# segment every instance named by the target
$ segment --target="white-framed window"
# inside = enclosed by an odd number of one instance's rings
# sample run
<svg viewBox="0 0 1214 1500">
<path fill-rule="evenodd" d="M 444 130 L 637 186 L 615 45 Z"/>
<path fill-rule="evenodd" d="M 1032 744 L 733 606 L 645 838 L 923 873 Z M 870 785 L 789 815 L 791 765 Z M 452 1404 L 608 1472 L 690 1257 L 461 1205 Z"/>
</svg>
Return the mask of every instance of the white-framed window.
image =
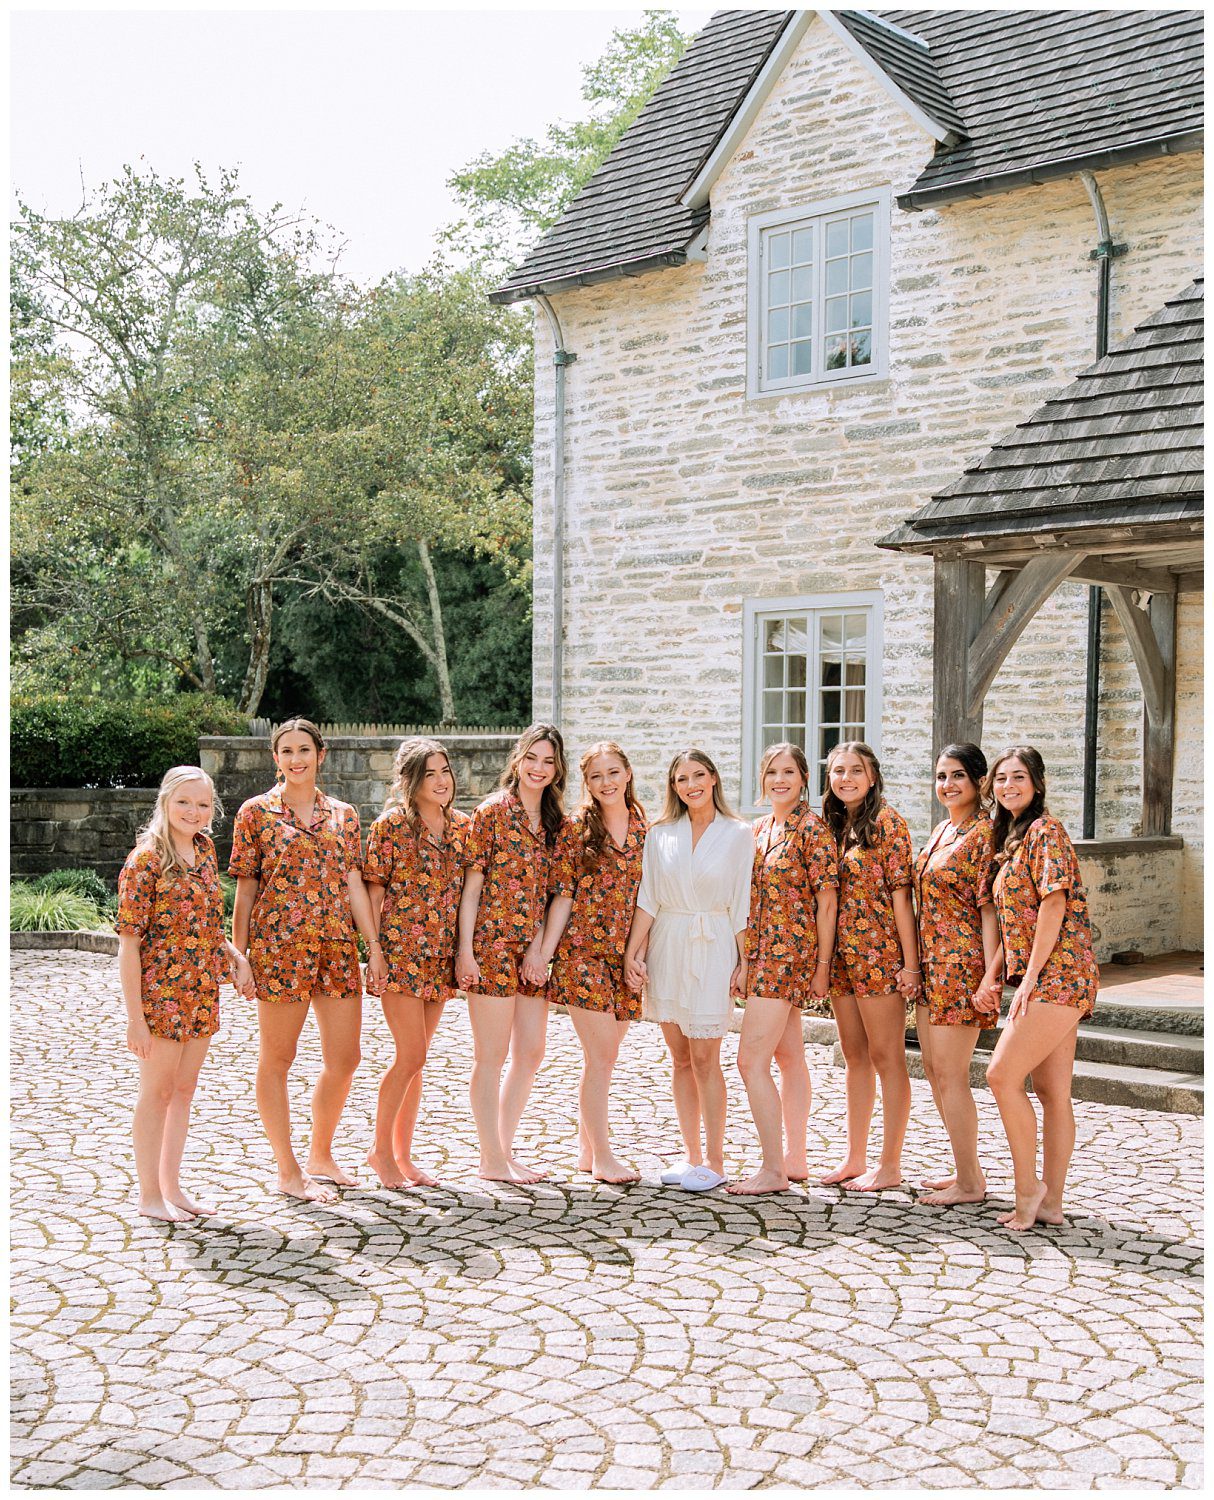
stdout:
<svg viewBox="0 0 1214 1500">
<path fill-rule="evenodd" d="M 882 597 L 877 591 L 746 601 L 744 607 L 742 782 L 739 801 L 751 813 L 758 808 L 757 770 L 767 747 L 786 740 L 803 747 L 811 767 L 810 797 L 817 803 L 824 788 L 825 761 L 832 747 L 845 740 L 864 739 L 880 754 L 881 718 Z"/>
<path fill-rule="evenodd" d="M 748 394 L 754 396 L 884 378 L 888 371 L 888 284 L 890 193 L 885 189 L 794 209 L 784 209 L 752 216 L 748 225 Z"/>
</svg>

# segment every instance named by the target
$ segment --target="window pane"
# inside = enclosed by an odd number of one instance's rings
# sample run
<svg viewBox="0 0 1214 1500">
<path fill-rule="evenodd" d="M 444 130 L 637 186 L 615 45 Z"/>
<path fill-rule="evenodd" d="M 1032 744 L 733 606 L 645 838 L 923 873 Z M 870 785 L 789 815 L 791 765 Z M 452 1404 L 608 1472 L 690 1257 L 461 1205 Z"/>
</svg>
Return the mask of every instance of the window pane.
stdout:
<svg viewBox="0 0 1214 1500">
<path fill-rule="evenodd" d="M 819 735 L 819 756 L 824 760 L 835 746 L 841 742 L 841 736 L 838 727 L 823 727 Z"/>
<path fill-rule="evenodd" d="M 785 722 L 790 725 L 805 723 L 806 697 L 805 692 L 790 692 L 786 695 L 785 710 Z"/>
<path fill-rule="evenodd" d="M 856 726 L 863 724 L 865 713 L 865 695 L 863 689 L 848 689 L 844 695 L 844 718 L 848 726 L 849 738 L 863 738 L 862 733 L 856 730 Z"/>
<path fill-rule="evenodd" d="M 846 340 L 841 337 L 833 337 L 826 340 L 826 349 L 825 360 L 827 369 L 836 369 L 845 367 L 847 361 Z"/>
<path fill-rule="evenodd" d="M 769 689 L 774 688 L 782 688 L 784 684 L 784 664 L 785 658 L 779 655 L 766 655 L 764 659 L 764 687 Z"/>
<path fill-rule="evenodd" d="M 785 622 L 782 618 L 767 622 L 765 629 L 765 650 L 769 652 L 782 652 L 785 644 Z"/>
<path fill-rule="evenodd" d="M 806 658 L 802 655 L 794 655 L 787 658 L 788 673 L 787 677 L 788 687 L 803 688 L 806 684 L 807 677 L 806 670 Z"/>
<path fill-rule="evenodd" d="M 819 664 L 819 683 L 824 687 L 837 687 L 841 681 L 841 667 L 837 658 L 833 659 L 823 656 Z"/>
<path fill-rule="evenodd" d="M 820 720 L 823 725 L 838 725 L 841 721 L 842 694 L 838 691 L 823 691 L 820 696 Z"/>
<path fill-rule="evenodd" d="M 851 251 L 867 250 L 872 248 L 873 240 L 873 216 L 870 212 L 854 216 L 851 220 Z"/>
<path fill-rule="evenodd" d="M 853 614 L 849 613 L 845 618 L 845 633 L 847 647 L 854 649 L 863 649 L 867 643 L 867 616 L 859 613 Z M 848 663 L 848 682 L 863 681 L 863 663 Z M 851 675 L 853 669 L 858 666 L 862 675 L 857 678 Z"/>
<path fill-rule="evenodd" d="M 789 260 L 789 235 L 785 233 L 769 235 L 769 265 L 771 269 L 780 269 L 788 266 Z"/>
<path fill-rule="evenodd" d="M 827 298 L 825 306 L 825 328 L 827 332 L 832 333 L 843 331 L 848 327 L 847 320 L 847 297 L 840 297 Z"/>
<path fill-rule="evenodd" d="M 777 308 L 770 311 L 768 317 L 768 338 L 770 343 L 774 344 L 787 341 L 789 334 L 789 310 L 785 308 Z"/>
<path fill-rule="evenodd" d="M 782 731 L 782 726 L 776 725 L 765 727 L 763 733 L 763 746 L 764 750 L 777 743 L 786 737 Z"/>
<path fill-rule="evenodd" d="M 763 691 L 763 719 L 766 724 L 779 724 L 783 722 L 783 694 L 779 691 Z"/>
<path fill-rule="evenodd" d="M 813 268 L 809 266 L 803 266 L 795 269 L 792 273 L 792 300 L 796 302 L 812 301 L 814 291 L 813 286 Z"/>
<path fill-rule="evenodd" d="M 789 725 L 787 733 L 785 737 L 790 742 L 798 746 L 804 751 L 806 741 L 805 728 L 800 725 Z M 767 744 L 774 743 L 774 741 L 768 741 Z"/>
<path fill-rule="evenodd" d="M 804 656 L 808 650 L 808 640 L 807 621 L 805 617 L 789 618 L 786 622 L 786 648 L 789 653 L 795 653 Z"/>
<path fill-rule="evenodd" d="M 827 257 L 839 256 L 848 252 L 848 222 L 843 219 L 826 224 L 825 253 Z"/>
<path fill-rule="evenodd" d="M 850 347 L 850 362 L 854 367 L 871 364 L 871 332 L 865 331 L 853 335 Z"/>
<path fill-rule="evenodd" d="M 812 336 L 812 303 L 801 303 L 793 306 L 792 329 L 792 337 L 801 338 Z"/>
<path fill-rule="evenodd" d="M 871 252 L 851 257 L 851 287 L 856 288 L 868 288 L 872 286 L 873 258 Z"/>
<path fill-rule="evenodd" d="M 812 260 L 813 256 L 813 230 L 808 228 L 794 231 L 792 237 L 792 254 L 793 262 L 797 264 L 803 264 Z"/>
<path fill-rule="evenodd" d="M 840 648 L 843 643 L 843 616 L 835 614 L 825 614 L 821 616 L 820 631 L 821 646 Z"/>
<path fill-rule="evenodd" d="M 780 345 L 768 350 L 768 378 L 777 379 L 785 378 L 788 373 L 788 345 Z"/>
<path fill-rule="evenodd" d="M 793 355 L 793 373 L 798 375 L 810 373 L 812 368 L 811 345 L 810 341 L 797 342 L 792 345 Z"/>
<path fill-rule="evenodd" d="M 828 296 L 848 292 L 848 260 L 844 258 L 834 261 L 828 261 L 826 268 L 826 292 Z"/>
<path fill-rule="evenodd" d="M 785 271 L 778 271 L 769 275 L 768 282 L 768 299 L 771 306 L 786 304 L 789 300 L 789 273 Z"/>
<path fill-rule="evenodd" d="M 853 295 L 850 299 L 850 326 L 853 328 L 870 326 L 872 322 L 872 292 L 863 292 Z M 828 321 L 828 328 L 832 328 Z"/>
</svg>

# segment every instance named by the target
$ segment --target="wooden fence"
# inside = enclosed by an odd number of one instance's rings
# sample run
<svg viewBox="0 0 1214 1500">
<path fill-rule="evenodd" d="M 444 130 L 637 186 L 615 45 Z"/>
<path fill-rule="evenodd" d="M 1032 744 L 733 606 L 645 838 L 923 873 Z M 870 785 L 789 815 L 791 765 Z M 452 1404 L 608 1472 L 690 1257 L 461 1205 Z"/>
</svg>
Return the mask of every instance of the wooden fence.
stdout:
<svg viewBox="0 0 1214 1500">
<path fill-rule="evenodd" d="M 335 737 L 348 736 L 352 737 L 417 736 L 440 738 L 444 735 L 456 736 L 493 734 L 517 736 L 522 733 L 522 727 L 494 725 L 425 725 L 347 722 L 325 722 L 318 725 L 323 735 Z M 270 719 L 258 718 L 250 722 L 249 735 L 259 737 L 267 737 L 272 733 L 273 723 Z"/>
</svg>

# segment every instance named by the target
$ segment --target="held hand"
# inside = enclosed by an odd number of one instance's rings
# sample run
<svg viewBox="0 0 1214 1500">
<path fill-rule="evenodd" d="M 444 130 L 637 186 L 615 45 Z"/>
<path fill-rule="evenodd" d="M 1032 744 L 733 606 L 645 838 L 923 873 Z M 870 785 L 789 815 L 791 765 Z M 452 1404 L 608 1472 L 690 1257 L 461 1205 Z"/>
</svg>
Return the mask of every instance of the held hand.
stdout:
<svg viewBox="0 0 1214 1500">
<path fill-rule="evenodd" d="M 625 968 L 625 978 L 629 988 L 639 993 L 647 982 L 647 966 L 640 958 L 633 957 L 627 961 Z"/>
<path fill-rule="evenodd" d="M 388 971 L 382 947 L 377 943 L 369 949 L 366 971 L 366 988 L 370 994 L 381 995 L 388 981 Z"/>
<path fill-rule="evenodd" d="M 735 967 L 731 975 L 729 990 L 731 995 L 741 998 L 745 998 L 746 990 L 748 966 L 747 962 L 744 958 Z"/>
<path fill-rule="evenodd" d="M 481 980 L 480 968 L 470 953 L 462 953 L 457 957 L 456 970 L 456 979 L 459 987 L 463 992 L 475 991 Z"/>
<path fill-rule="evenodd" d="M 1009 1023 L 1021 1015 L 1027 1015 L 1029 1003 L 1036 987 L 1036 977 L 1026 974 L 1015 992 L 1008 1013 Z"/>
<path fill-rule="evenodd" d="M 525 983 L 534 987 L 540 987 L 547 983 L 548 965 L 543 958 L 541 945 L 534 940 L 526 951 L 520 967 L 521 976 Z"/>
<path fill-rule="evenodd" d="M 830 981 L 830 964 L 819 962 L 815 968 L 811 983 L 811 995 L 816 999 L 822 1000 L 828 998 Z"/>
<path fill-rule="evenodd" d="M 238 994 L 247 999 L 256 999 L 255 983 L 248 959 L 243 955 L 239 955 L 230 963 L 231 981 Z"/>
<path fill-rule="evenodd" d="M 1003 985 L 1001 980 L 983 980 L 973 995 L 971 1002 L 973 1009 L 982 1014 L 997 1018 L 1001 1007 Z"/>
<path fill-rule="evenodd" d="M 141 1059 L 146 1059 L 151 1055 L 152 1035 L 146 1021 L 141 1019 L 128 1021 L 126 1043 L 128 1050 Z"/>
<path fill-rule="evenodd" d="M 922 992 L 921 974 L 919 970 L 909 968 L 904 966 L 897 974 L 895 983 L 897 991 L 908 999 L 915 998 Z"/>
</svg>

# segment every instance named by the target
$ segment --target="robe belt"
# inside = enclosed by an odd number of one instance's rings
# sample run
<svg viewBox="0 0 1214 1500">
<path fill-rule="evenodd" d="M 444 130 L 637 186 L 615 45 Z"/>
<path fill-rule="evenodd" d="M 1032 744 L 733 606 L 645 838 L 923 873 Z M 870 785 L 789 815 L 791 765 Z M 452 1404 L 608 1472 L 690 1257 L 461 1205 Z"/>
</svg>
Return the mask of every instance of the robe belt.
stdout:
<svg viewBox="0 0 1214 1500">
<path fill-rule="evenodd" d="M 669 915 L 692 919 L 688 937 L 692 945 L 689 956 L 690 961 L 689 966 L 693 979 L 700 981 L 704 976 L 703 960 L 705 956 L 704 947 L 713 941 L 713 935 L 708 926 L 706 918 L 716 916 L 729 916 L 729 908 L 716 908 L 706 911 L 662 907 L 663 912 Z"/>
</svg>

